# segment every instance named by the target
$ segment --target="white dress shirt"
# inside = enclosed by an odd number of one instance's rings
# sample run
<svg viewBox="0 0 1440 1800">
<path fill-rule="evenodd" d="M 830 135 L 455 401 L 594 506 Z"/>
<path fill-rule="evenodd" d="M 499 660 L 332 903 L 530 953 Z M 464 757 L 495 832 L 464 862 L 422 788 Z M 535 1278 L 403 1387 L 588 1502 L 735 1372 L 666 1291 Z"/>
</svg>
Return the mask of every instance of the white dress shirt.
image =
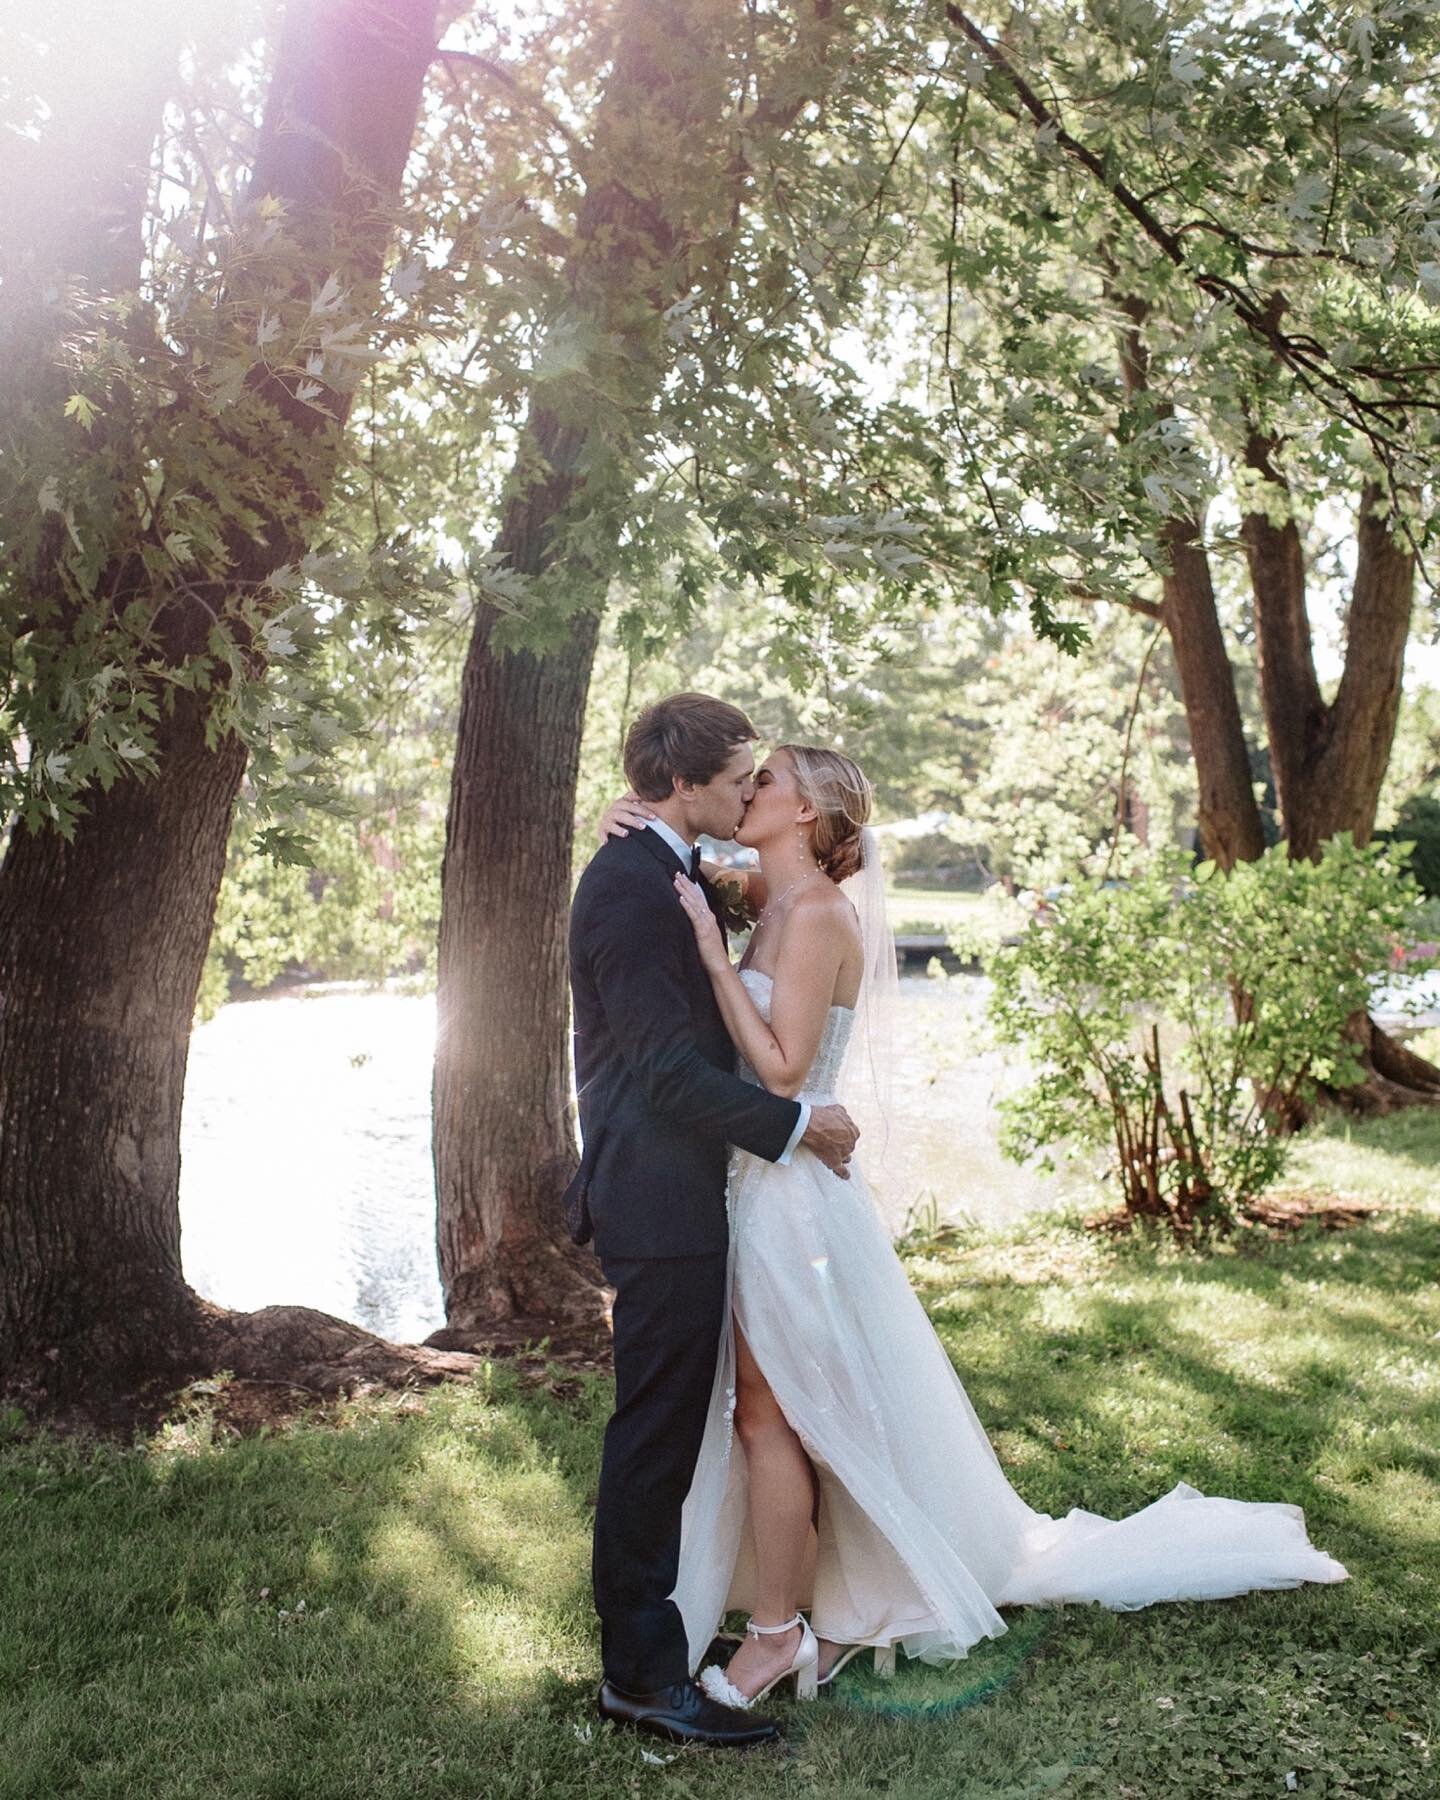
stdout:
<svg viewBox="0 0 1440 1800">
<path fill-rule="evenodd" d="M 693 846 L 663 820 L 657 817 L 651 819 L 646 828 L 657 834 L 675 853 L 688 873 L 691 863 Z M 789 1141 L 777 1162 L 782 1165 L 790 1163 L 795 1149 L 808 1128 L 812 1108 L 809 1102 L 801 1100 L 799 1118 Z"/>
</svg>

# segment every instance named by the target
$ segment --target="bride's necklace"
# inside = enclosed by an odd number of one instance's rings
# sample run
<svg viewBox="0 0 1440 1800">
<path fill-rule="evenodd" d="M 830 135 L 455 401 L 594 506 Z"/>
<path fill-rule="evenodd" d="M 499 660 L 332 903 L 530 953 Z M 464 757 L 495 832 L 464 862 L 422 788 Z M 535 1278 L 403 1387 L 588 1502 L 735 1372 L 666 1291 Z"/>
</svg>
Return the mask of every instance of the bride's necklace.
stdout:
<svg viewBox="0 0 1440 1800">
<path fill-rule="evenodd" d="M 825 873 L 817 867 L 798 878 L 787 886 L 780 894 L 768 900 L 756 920 L 754 929 L 757 933 L 773 912 L 790 893 L 807 882 Z"/>
</svg>

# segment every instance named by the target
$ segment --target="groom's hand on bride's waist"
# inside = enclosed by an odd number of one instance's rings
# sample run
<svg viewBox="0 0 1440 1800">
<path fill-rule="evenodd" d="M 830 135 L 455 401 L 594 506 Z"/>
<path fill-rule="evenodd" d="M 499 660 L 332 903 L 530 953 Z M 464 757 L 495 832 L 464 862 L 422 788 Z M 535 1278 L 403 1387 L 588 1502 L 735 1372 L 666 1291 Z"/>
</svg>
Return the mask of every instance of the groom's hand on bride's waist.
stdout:
<svg viewBox="0 0 1440 1800">
<path fill-rule="evenodd" d="M 849 1179 L 848 1164 L 860 1134 L 849 1114 L 841 1105 L 815 1106 L 801 1141 L 835 1173 L 845 1179 Z"/>
</svg>

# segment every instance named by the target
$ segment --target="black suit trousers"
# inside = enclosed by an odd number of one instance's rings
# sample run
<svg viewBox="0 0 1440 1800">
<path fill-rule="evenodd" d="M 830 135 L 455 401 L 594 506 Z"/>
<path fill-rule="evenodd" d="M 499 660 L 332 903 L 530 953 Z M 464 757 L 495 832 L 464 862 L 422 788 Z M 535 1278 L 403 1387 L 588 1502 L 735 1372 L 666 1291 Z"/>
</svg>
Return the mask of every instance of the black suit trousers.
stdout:
<svg viewBox="0 0 1440 1800">
<path fill-rule="evenodd" d="M 716 1367 L 725 1301 L 726 1253 L 716 1252 L 696 1256 L 642 1259 L 600 1257 L 604 1278 L 616 1290 L 612 1316 L 616 1401 L 605 1431 L 593 1543 L 592 1573 L 595 1608 L 600 1619 L 603 1669 L 608 1680 L 629 1693 L 648 1693 L 688 1678 L 688 1645 L 682 1617 L 670 1596 L 678 1574 L 682 1509 L 698 1459 Z"/>
</svg>

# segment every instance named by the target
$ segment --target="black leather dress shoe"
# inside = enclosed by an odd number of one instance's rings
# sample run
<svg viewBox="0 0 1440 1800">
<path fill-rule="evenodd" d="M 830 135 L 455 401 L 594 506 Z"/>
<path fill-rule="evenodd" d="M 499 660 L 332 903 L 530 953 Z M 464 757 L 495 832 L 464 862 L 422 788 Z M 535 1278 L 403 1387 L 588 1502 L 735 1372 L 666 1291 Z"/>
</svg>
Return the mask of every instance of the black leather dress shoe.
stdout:
<svg viewBox="0 0 1440 1800">
<path fill-rule="evenodd" d="M 599 1717 L 679 1743 L 697 1742 L 723 1747 L 745 1748 L 779 1740 L 782 1732 L 775 1721 L 713 1701 L 691 1678 L 652 1692 L 635 1695 L 617 1687 L 607 1679 L 603 1681 L 596 1697 Z"/>
</svg>

